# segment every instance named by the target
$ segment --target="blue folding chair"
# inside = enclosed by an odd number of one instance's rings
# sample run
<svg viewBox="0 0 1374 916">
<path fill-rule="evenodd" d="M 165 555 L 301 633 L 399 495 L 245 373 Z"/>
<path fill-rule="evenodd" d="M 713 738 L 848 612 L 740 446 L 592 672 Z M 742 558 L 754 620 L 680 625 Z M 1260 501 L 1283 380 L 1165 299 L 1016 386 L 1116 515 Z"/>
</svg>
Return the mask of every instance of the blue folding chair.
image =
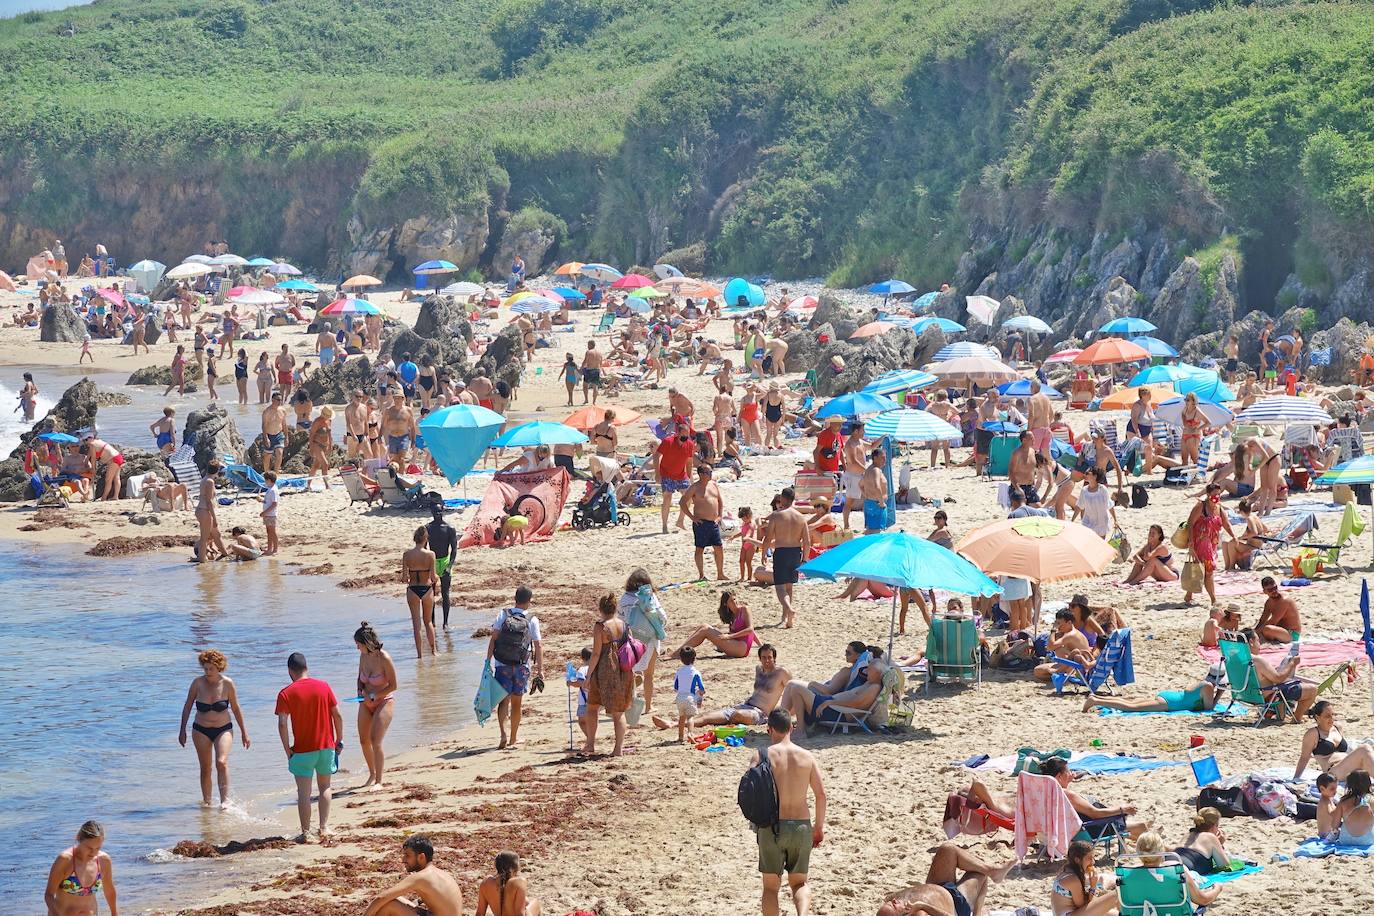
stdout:
<svg viewBox="0 0 1374 916">
<path fill-rule="evenodd" d="M 1209 751 L 1205 756 L 1196 756 L 1190 751 L 1188 756 L 1190 765 L 1199 789 L 1221 781 L 1222 775 L 1214 753 Z"/>
<path fill-rule="evenodd" d="M 1095 694 L 1106 688 L 1109 680 L 1115 681 L 1118 686 L 1124 686 L 1134 682 L 1133 661 L 1131 654 L 1131 628 L 1122 628 L 1111 633 L 1093 664 L 1089 666 L 1048 653 L 1047 660 L 1072 670 L 1066 672 L 1055 672 L 1051 678 L 1056 693 L 1061 694 L 1066 685 L 1080 686 Z"/>
</svg>

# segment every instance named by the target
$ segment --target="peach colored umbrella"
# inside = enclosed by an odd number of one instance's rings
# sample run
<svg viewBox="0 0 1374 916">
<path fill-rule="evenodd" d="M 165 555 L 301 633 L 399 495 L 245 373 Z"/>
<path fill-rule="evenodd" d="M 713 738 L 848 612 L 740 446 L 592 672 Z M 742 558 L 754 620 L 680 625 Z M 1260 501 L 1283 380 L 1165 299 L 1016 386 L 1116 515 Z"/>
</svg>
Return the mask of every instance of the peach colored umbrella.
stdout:
<svg viewBox="0 0 1374 916">
<path fill-rule="evenodd" d="M 1171 384 L 1154 384 L 1120 389 L 1099 401 L 1099 410 L 1119 410 L 1128 409 L 1138 400 L 1138 392 L 1143 389 L 1150 390 L 1153 402 L 1156 406 L 1164 400 L 1174 397 L 1176 393 Z"/>
<path fill-rule="evenodd" d="M 553 273 L 560 276 L 571 276 L 576 274 L 584 266 L 583 262 L 570 261 L 559 266 Z"/>
<path fill-rule="evenodd" d="M 17 291 L 17 286 L 9 275 L 3 271 L 0 271 L 0 288 L 12 292 Z"/>
<path fill-rule="evenodd" d="M 966 387 L 975 384 L 985 387 L 1018 380 L 1022 377 L 1016 370 L 993 358 L 981 356 L 965 356 L 933 363 L 926 367 L 927 371 L 951 385 Z"/>
<path fill-rule="evenodd" d="M 340 284 L 340 288 L 368 286 L 379 286 L 383 284 L 383 281 L 370 275 L 356 275 L 347 279 Z"/>
<path fill-rule="evenodd" d="M 587 433 L 604 420 L 608 408 L 600 406 L 590 405 L 577 410 L 562 422 L 566 425 Z M 624 407 L 618 406 L 609 409 L 614 410 L 615 418 L 612 422 L 612 426 L 623 426 L 637 421 L 642 418 L 642 414 Z"/>
<path fill-rule="evenodd" d="M 697 286 L 689 291 L 684 290 L 680 294 L 696 298 L 719 298 L 723 296 L 721 289 L 709 283 L 704 282 L 700 282 Z"/>
<path fill-rule="evenodd" d="M 851 340 L 879 336 L 898 326 L 895 324 L 883 321 L 873 321 L 862 326 L 857 329 L 847 338 Z"/>
<path fill-rule="evenodd" d="M 1085 348 L 1072 361 L 1078 365 L 1101 365 L 1150 359 L 1151 355 L 1145 348 L 1121 338 L 1106 338 L 1096 342 Z"/>
<path fill-rule="evenodd" d="M 671 277 L 654 282 L 654 287 L 674 294 L 697 295 L 696 290 L 704 286 L 703 281 L 687 277 Z"/>
<path fill-rule="evenodd" d="M 1116 556 L 1116 551 L 1091 529 L 1077 523 L 1042 517 L 1026 517 L 993 522 L 971 531 L 955 547 L 956 552 L 968 559 L 989 575 L 1007 575 L 1042 583 L 1093 576 L 1102 572 Z"/>
</svg>

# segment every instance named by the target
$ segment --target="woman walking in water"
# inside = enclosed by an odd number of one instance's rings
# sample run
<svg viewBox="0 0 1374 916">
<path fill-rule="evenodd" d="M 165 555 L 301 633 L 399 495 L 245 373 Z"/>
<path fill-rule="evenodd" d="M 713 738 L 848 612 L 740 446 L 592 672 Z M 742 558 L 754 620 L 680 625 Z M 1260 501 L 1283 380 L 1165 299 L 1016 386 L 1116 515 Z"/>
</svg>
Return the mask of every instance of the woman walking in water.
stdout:
<svg viewBox="0 0 1374 916">
<path fill-rule="evenodd" d="M 416 529 L 414 536 L 415 546 L 402 555 L 402 578 L 407 584 L 406 598 L 412 621 L 417 657 L 423 657 L 421 637 L 422 625 L 432 655 L 437 654 L 435 629 L 433 617 L 434 589 L 437 581 L 435 573 L 435 553 L 428 549 L 428 534 L 425 525 Z"/>
<path fill-rule="evenodd" d="M 520 863 L 518 855 L 511 851 L 503 851 L 498 853 L 495 859 L 496 874 L 485 878 L 479 887 L 476 916 L 485 916 L 489 913 L 493 916 L 541 916 L 542 908 L 538 901 L 528 897 L 526 880 L 520 876 Z"/>
<path fill-rule="evenodd" d="M 237 720 L 245 750 L 251 746 L 233 681 L 224 675 L 227 665 L 227 658 L 219 650 L 209 649 L 199 653 L 198 661 L 204 673 L 192 680 L 181 715 L 178 742 L 184 748 L 187 738 L 186 720 L 194 704 L 195 710 L 192 739 L 199 763 L 202 804 L 208 807 L 211 803 L 211 766 L 213 762 L 218 782 L 221 809 L 227 808 L 230 790 L 229 783 L 228 756 L 233 743 L 233 719 Z"/>
<path fill-rule="evenodd" d="M 354 642 L 360 654 L 357 681 L 359 704 L 357 724 L 360 747 L 369 771 L 368 780 L 359 788 L 374 790 L 382 786 L 385 760 L 382 742 L 391 722 L 394 712 L 394 692 L 397 688 L 397 675 L 392 657 L 383 649 L 383 645 L 375 631 L 366 620 L 354 633 Z"/>
<path fill-rule="evenodd" d="M 269 360 L 268 355 L 265 351 L 259 354 L 259 358 L 254 368 L 259 404 L 265 404 L 269 402 L 274 380 L 274 370 Z"/>
<path fill-rule="evenodd" d="M 237 352 L 234 367 L 234 375 L 239 404 L 246 405 L 248 401 L 248 375 L 249 367 L 247 355 L 245 349 L 240 348 Z"/>
<path fill-rule="evenodd" d="M 216 509 L 217 498 L 214 478 L 221 472 L 222 468 L 218 461 L 211 461 L 207 468 L 208 472 L 199 483 L 197 506 L 195 513 L 198 526 L 198 536 L 194 550 L 194 559 L 198 562 L 217 559 L 227 553 L 218 524 Z M 212 547 L 216 551 L 215 555 L 208 555 Z"/>
<path fill-rule="evenodd" d="M 92 820 L 84 823 L 76 834 L 75 845 L 59 854 L 51 867 L 45 890 L 44 898 L 49 916 L 85 916 L 98 913 L 97 895 L 103 894 L 112 916 L 118 916 L 115 882 L 111 857 L 102 850 L 105 833 L 101 824 Z"/>
</svg>

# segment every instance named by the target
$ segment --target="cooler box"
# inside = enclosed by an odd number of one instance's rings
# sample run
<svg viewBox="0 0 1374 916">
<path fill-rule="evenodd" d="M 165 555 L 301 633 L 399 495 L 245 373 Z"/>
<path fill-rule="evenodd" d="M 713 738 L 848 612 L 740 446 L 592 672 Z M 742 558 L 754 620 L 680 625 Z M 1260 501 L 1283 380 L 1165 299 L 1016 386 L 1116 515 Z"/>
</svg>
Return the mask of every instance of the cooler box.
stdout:
<svg viewBox="0 0 1374 916">
<path fill-rule="evenodd" d="M 989 452 L 989 474 L 995 476 L 1003 476 L 1007 474 L 1011 455 L 1019 445 L 1019 436 L 997 435 L 991 442 Z"/>
</svg>

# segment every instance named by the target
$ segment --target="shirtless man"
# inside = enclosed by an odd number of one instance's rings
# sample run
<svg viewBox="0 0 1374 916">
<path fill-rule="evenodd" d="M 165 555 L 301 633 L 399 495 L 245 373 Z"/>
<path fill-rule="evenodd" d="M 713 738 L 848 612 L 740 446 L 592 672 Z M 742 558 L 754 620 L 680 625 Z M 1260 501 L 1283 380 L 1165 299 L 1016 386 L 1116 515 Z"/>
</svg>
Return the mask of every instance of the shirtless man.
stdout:
<svg viewBox="0 0 1374 916">
<path fill-rule="evenodd" d="M 274 365 L 277 375 L 277 383 L 284 398 L 288 398 L 292 391 L 296 361 L 294 355 L 290 353 L 287 343 L 282 343 L 280 352 L 274 359 Z"/>
<path fill-rule="evenodd" d="M 690 421 L 694 418 L 695 407 L 691 400 L 674 387 L 669 389 L 668 398 L 670 415 L 674 417 L 683 417 Z"/>
<path fill-rule="evenodd" d="M 861 482 L 860 489 L 863 500 L 863 511 L 865 534 L 874 534 L 887 528 L 887 513 L 888 479 L 884 470 L 886 459 L 885 451 L 881 447 L 873 449 L 870 455 L 871 463 L 864 473 Z"/>
<path fill-rule="evenodd" d="M 703 727 L 734 724 L 752 726 L 762 725 L 777 705 L 792 675 L 786 670 L 776 667 L 777 651 L 772 645 L 764 643 L 757 648 L 759 664 L 756 668 L 753 691 L 747 700 L 739 705 L 720 709 L 690 718 L 688 728 L 695 729 Z M 657 728 L 664 729 L 675 727 L 676 723 L 654 714 L 652 720 Z"/>
<path fill-rule="evenodd" d="M 1302 628 L 1298 609 L 1294 600 L 1282 594 L 1274 578 L 1266 575 L 1261 581 L 1261 588 L 1267 597 L 1260 617 L 1254 628 L 1255 632 L 1265 641 L 1279 643 L 1291 643 L 1301 638 Z"/>
<path fill-rule="evenodd" d="M 725 448 L 726 429 L 732 428 L 736 411 L 736 404 L 731 392 L 727 390 L 719 391 L 714 397 L 712 403 L 712 409 L 714 420 L 713 429 L 716 441 L 716 447 L 719 452 Z"/>
<path fill-rule="evenodd" d="M 850 528 L 850 513 L 855 506 L 863 504 L 862 481 L 867 468 L 866 453 L 866 446 L 863 439 L 863 422 L 855 421 L 844 443 L 843 452 L 843 470 L 841 483 L 845 496 L 842 518 L 844 529 Z"/>
<path fill-rule="evenodd" d="M 795 612 L 793 606 L 793 588 L 799 577 L 798 570 L 804 559 L 805 552 L 811 545 L 811 531 L 806 522 L 806 517 L 792 505 L 796 496 L 792 487 L 785 487 L 779 495 L 779 508 L 766 517 L 767 532 L 760 550 L 763 554 L 771 547 L 773 551 L 773 586 L 783 610 L 782 625 L 791 629 L 795 624 Z"/>
<path fill-rule="evenodd" d="M 582 391 L 584 398 L 584 405 L 588 404 L 588 397 L 590 392 L 591 403 L 596 403 L 601 382 L 603 359 L 602 354 L 595 349 L 595 340 L 589 340 L 581 365 Z"/>
<path fill-rule="evenodd" d="M 1259 635 L 1250 627 L 1240 631 L 1244 640 L 1250 648 L 1254 667 L 1262 692 L 1267 693 L 1279 692 L 1293 707 L 1292 723 L 1296 724 L 1301 722 L 1317 697 L 1317 684 L 1298 677 L 1296 673 L 1302 661 L 1295 644 L 1291 645 L 1288 657 L 1276 667 L 1260 654 L 1261 645 Z"/>
<path fill-rule="evenodd" d="M 943 843 L 936 849 L 925 882 L 886 896 L 877 916 L 983 916 L 986 912 L 984 901 L 989 881 L 999 884 L 1016 864 L 1015 860 L 999 867 L 987 864 L 967 850 L 952 843 Z"/>
<path fill-rule="evenodd" d="M 365 457 L 364 449 L 367 439 L 367 427 L 370 409 L 366 393 L 360 388 L 353 392 L 351 401 L 345 409 L 345 441 L 348 459 Z"/>
<path fill-rule="evenodd" d="M 394 460 L 402 460 L 406 454 L 410 444 L 418 434 L 414 412 L 407 404 L 404 394 L 398 392 L 392 396 L 392 402 L 383 413 L 382 421 L 388 457 Z"/>
<path fill-rule="evenodd" d="M 1026 425 L 1030 427 L 1031 445 L 1036 451 L 1045 456 L 1046 461 L 1054 461 L 1050 453 L 1050 441 L 1054 438 L 1050 431 L 1050 424 L 1054 422 L 1054 408 L 1048 395 L 1041 392 L 1039 380 L 1032 380 L 1030 386 L 1031 393 L 1030 404 L 1026 409 L 1028 416 Z"/>
<path fill-rule="evenodd" d="M 98 493 L 93 491 L 92 499 L 107 500 L 119 499 L 120 483 L 120 470 L 125 460 L 119 450 L 112 445 L 96 437 L 91 437 L 81 444 L 79 451 L 88 457 L 91 466 L 98 474 L 101 463 L 105 462 L 104 478 Z"/>
<path fill-rule="evenodd" d="M 477 404 L 488 409 L 492 409 L 493 405 L 492 397 L 494 389 L 493 384 L 483 371 L 479 371 L 466 385 L 468 393 L 473 396 Z"/>
<path fill-rule="evenodd" d="M 789 346 L 780 338 L 768 338 L 765 343 L 767 353 L 765 360 L 767 373 L 771 375 L 781 375 L 786 373 L 785 362 Z"/>
<path fill-rule="evenodd" d="M 461 890 L 456 880 L 449 873 L 433 865 L 434 849 L 428 838 L 422 834 L 413 834 L 402 843 L 402 859 L 407 875 L 400 881 L 374 898 L 363 916 L 463 916 L 464 911 Z M 407 902 L 404 897 L 418 898 L 418 904 Z"/>
<path fill-rule="evenodd" d="M 283 403 L 284 391 L 278 390 L 273 392 L 269 406 L 264 409 L 261 418 L 261 430 L 265 441 L 263 449 L 263 472 L 274 471 L 281 471 L 286 439 L 287 411 Z"/>
<path fill-rule="evenodd" d="M 936 392 L 933 399 L 927 407 L 927 412 L 948 423 L 956 429 L 961 426 L 954 405 L 950 402 L 946 391 L 941 390 Z M 943 449 L 943 456 L 944 466 L 948 468 L 951 463 L 951 454 L 949 440 L 931 442 L 930 450 L 930 467 L 935 468 L 939 452 Z"/>
<path fill-rule="evenodd" d="M 811 850 L 823 843 L 826 808 L 826 797 L 817 762 L 811 753 L 795 745 L 790 738 L 794 722 L 785 710 L 775 709 L 767 716 L 769 746 L 753 756 L 751 767 L 766 756 L 772 769 L 778 797 L 778 822 L 776 826 L 755 828 L 759 852 L 759 870 L 762 876 L 762 913 L 766 916 L 777 916 L 782 875 L 786 870 L 797 916 L 806 916 L 810 911 L 811 892 L 806 883 Z M 815 815 L 813 824 L 807 791 L 815 798 Z"/>
<path fill-rule="evenodd" d="M 1067 610 L 1061 610 L 1056 613 L 1052 631 L 1048 640 L 1047 649 L 1058 657 L 1075 661 L 1085 665 L 1091 665 L 1093 658 L 1085 635 L 1076 628 L 1073 613 Z M 1049 683 L 1054 673 L 1069 673 L 1070 669 L 1054 662 L 1046 662 L 1037 666 L 1034 671 L 1034 675 L 1037 680 Z"/>
<path fill-rule="evenodd" d="M 699 350 L 700 358 L 700 362 L 698 376 L 704 375 L 707 369 L 722 358 L 722 354 L 718 345 L 713 339 L 709 339 Z"/>
<path fill-rule="evenodd" d="M 435 570 L 440 586 L 443 616 L 442 624 L 445 631 L 449 628 L 451 576 L 452 564 L 456 560 L 458 537 L 455 529 L 445 521 L 443 505 L 437 502 L 431 505 L 432 520 L 426 525 L 429 549 L 435 554 Z"/>
<path fill-rule="evenodd" d="M 1019 437 L 1019 446 L 1012 453 L 1009 459 L 1008 471 L 1009 485 L 1012 489 L 1020 489 L 1024 495 L 1026 505 L 1038 506 L 1040 499 L 1033 486 L 1036 468 L 1035 456 L 1037 451 L 1033 444 L 1033 434 L 1029 431 L 1023 431 Z"/>
<path fill-rule="evenodd" d="M 704 567 L 704 549 L 712 548 L 718 580 L 725 581 L 726 577 L 723 571 L 723 545 L 719 521 L 723 513 L 723 498 L 718 486 L 712 478 L 712 468 L 706 464 L 697 465 L 698 480 L 682 495 L 681 510 L 691 519 L 695 550 L 694 558 L 699 580 L 705 580 Z"/>
</svg>

